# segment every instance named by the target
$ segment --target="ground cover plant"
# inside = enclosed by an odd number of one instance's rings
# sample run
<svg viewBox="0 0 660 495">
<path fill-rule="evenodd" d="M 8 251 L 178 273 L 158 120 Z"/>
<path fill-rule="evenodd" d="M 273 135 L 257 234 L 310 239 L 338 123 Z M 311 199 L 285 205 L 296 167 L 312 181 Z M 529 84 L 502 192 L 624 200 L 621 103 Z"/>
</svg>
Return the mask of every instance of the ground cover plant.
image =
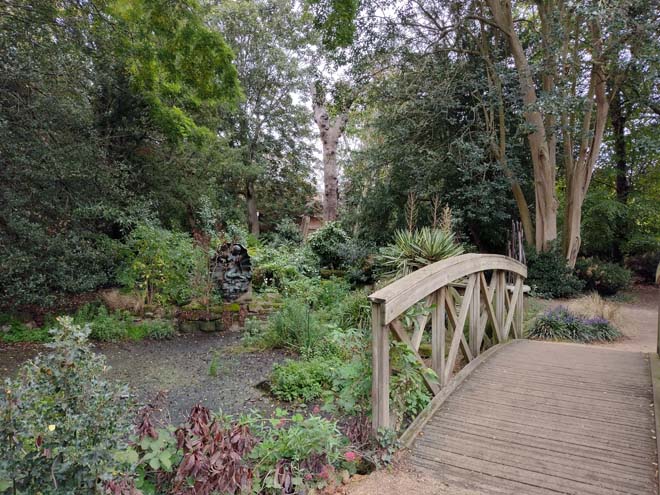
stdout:
<svg viewBox="0 0 660 495">
<path fill-rule="evenodd" d="M 613 341 L 621 338 L 621 334 L 607 319 L 600 317 L 587 317 L 572 313 L 565 306 L 559 306 L 544 312 L 538 316 L 530 328 L 528 336 L 532 338 L 546 340 L 561 340 L 589 343 L 594 342 L 604 342 Z"/>
</svg>

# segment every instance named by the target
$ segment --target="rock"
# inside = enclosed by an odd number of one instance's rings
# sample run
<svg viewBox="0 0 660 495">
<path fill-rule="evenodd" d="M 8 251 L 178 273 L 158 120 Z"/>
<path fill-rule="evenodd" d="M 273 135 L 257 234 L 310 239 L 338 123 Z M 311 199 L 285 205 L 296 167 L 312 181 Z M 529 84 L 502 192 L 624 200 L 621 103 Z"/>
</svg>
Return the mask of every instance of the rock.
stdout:
<svg viewBox="0 0 660 495">
<path fill-rule="evenodd" d="M 351 476 L 348 470 L 342 470 L 340 473 L 342 483 L 344 484 L 348 484 L 350 481 Z"/>
</svg>

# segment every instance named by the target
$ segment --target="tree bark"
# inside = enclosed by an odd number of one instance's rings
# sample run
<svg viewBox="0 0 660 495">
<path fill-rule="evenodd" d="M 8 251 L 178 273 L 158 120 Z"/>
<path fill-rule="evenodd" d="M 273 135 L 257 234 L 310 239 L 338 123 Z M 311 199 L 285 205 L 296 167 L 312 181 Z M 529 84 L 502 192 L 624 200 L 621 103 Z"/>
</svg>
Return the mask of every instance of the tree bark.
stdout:
<svg viewBox="0 0 660 495">
<path fill-rule="evenodd" d="M 251 179 L 246 182 L 246 199 L 248 215 L 248 226 L 250 233 L 256 236 L 260 234 L 259 218 L 258 213 L 254 188 L 254 183 Z"/>
<path fill-rule="evenodd" d="M 583 117 L 581 133 L 582 137 L 577 158 L 567 165 L 566 169 L 567 189 L 567 199 L 566 216 L 564 226 L 564 254 L 570 267 L 574 267 L 579 251 L 581 243 L 581 219 L 582 207 L 599 153 L 608 117 L 609 105 L 606 93 L 606 84 L 607 80 L 602 63 L 602 43 L 600 30 L 595 20 L 591 22 L 591 29 L 593 38 L 592 67 L 590 82 L 590 88 L 587 98 L 587 106 Z M 595 105 L 595 112 L 594 124 L 592 128 L 592 118 Z"/>
<path fill-rule="evenodd" d="M 611 97 L 610 116 L 612 125 L 614 140 L 614 153 L 616 165 L 616 189 L 617 199 L 622 203 L 626 204 L 628 199 L 629 189 L 628 173 L 627 154 L 625 134 L 626 122 L 626 115 L 624 110 L 623 95 L 619 87 Z"/>
<path fill-rule="evenodd" d="M 337 220 L 339 193 L 337 155 L 337 151 L 339 140 L 343 134 L 348 120 L 348 116 L 347 112 L 341 113 L 331 120 L 324 101 L 317 93 L 314 84 L 312 87 L 312 99 L 315 121 L 318 127 L 322 143 L 323 155 L 324 194 L 323 211 L 324 220 L 328 222 Z"/>
<path fill-rule="evenodd" d="M 536 218 L 535 243 L 537 251 L 545 251 L 549 249 L 557 237 L 557 215 L 558 203 L 555 192 L 556 166 L 554 148 L 551 152 L 546 132 L 545 124 L 542 114 L 537 109 L 537 98 L 535 86 L 530 66 L 522 44 L 515 30 L 511 9 L 511 3 L 507 0 L 485 0 L 497 25 L 507 38 L 516 68 L 522 95 L 522 99 L 526 109 L 524 113 L 526 121 L 533 130 L 528 137 L 533 162 L 536 208 Z"/>
</svg>

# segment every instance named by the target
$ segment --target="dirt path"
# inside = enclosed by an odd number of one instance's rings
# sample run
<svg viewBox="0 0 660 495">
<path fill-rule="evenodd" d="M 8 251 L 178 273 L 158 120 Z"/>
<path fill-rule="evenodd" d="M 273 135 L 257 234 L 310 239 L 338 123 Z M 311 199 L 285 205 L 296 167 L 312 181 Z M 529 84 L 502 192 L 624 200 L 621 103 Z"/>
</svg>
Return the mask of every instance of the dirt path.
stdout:
<svg viewBox="0 0 660 495">
<path fill-rule="evenodd" d="M 594 344 L 616 350 L 638 352 L 655 352 L 656 348 L 658 323 L 658 302 L 660 298 L 660 288 L 651 286 L 637 286 L 621 295 L 624 302 L 608 301 L 607 304 L 611 305 L 614 309 L 613 323 L 623 334 L 625 338 L 613 343 Z M 580 311 L 579 300 L 553 300 L 548 302 L 548 307 L 563 305 L 576 312 Z"/>
<path fill-rule="evenodd" d="M 97 349 L 106 356 L 111 367 L 109 376 L 130 385 L 140 403 L 150 401 L 159 390 L 168 390 L 168 407 L 172 420 L 176 423 L 184 419 L 193 404 L 201 403 L 216 411 L 220 410 L 228 414 L 240 414 L 256 409 L 266 413 L 275 408 L 276 404 L 257 388 L 258 384 L 266 379 L 274 363 L 283 361 L 286 356 L 280 352 L 241 353 L 236 351 L 240 342 L 240 333 L 231 332 L 208 334 L 201 333 L 184 335 L 171 340 L 97 344 Z M 12 375 L 19 366 L 45 348 L 32 344 L 0 345 L 0 381 L 6 376 Z M 216 363 L 215 377 L 210 372 L 212 360 Z"/>
</svg>

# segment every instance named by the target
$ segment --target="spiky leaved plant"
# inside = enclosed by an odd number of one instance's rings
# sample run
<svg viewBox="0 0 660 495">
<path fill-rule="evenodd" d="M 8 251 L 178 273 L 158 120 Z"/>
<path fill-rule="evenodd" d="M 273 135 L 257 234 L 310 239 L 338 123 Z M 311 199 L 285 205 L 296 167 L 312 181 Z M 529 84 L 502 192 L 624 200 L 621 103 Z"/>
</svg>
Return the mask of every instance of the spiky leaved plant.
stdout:
<svg viewBox="0 0 660 495">
<path fill-rule="evenodd" d="M 378 257 L 378 261 L 383 270 L 383 276 L 388 279 L 396 279 L 404 276 L 422 267 L 447 258 L 459 255 L 464 252 L 463 248 L 456 240 L 452 232 L 442 229 L 426 227 L 410 232 L 406 231 L 396 231 L 394 244 L 382 248 Z"/>
</svg>

